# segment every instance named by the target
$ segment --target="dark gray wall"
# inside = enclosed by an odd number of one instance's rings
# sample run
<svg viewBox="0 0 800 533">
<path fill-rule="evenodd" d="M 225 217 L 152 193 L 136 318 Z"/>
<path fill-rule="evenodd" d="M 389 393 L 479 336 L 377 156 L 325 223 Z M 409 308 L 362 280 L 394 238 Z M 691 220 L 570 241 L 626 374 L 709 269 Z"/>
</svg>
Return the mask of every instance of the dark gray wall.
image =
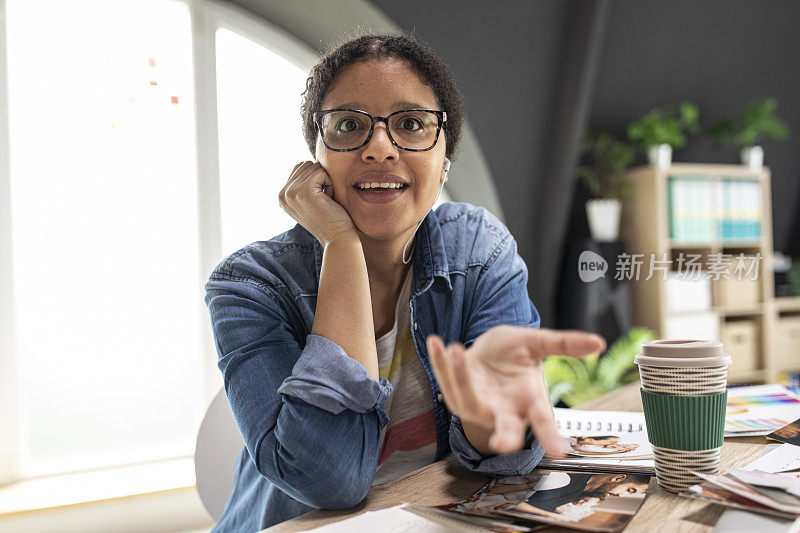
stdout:
<svg viewBox="0 0 800 533">
<path fill-rule="evenodd" d="M 658 104 L 686 99 L 700 105 L 702 122 L 737 114 L 753 96 L 776 96 L 780 114 L 794 131 L 787 143 L 764 142 L 765 162 L 773 171 L 774 248 L 800 253 L 800 107 L 800 2 L 789 0 L 763 2 L 755 0 L 674 1 L 612 0 L 604 31 L 605 36 L 588 117 L 555 112 L 571 94 L 565 84 L 580 58 L 575 56 L 575 41 L 583 38 L 578 22 L 592 7 L 593 0 L 473 2 L 450 0 L 439 2 L 371 0 L 404 29 L 413 30 L 432 45 L 459 75 L 472 123 L 492 171 L 510 230 L 518 240 L 520 252 L 530 268 L 529 292 L 542 313 L 543 325 L 553 325 L 558 268 L 534 268 L 547 260 L 560 265 L 561 256 L 539 231 L 559 231 L 568 224 L 585 232 L 581 193 L 574 181 L 557 175 L 551 155 L 569 152 L 554 135 L 560 121 L 570 119 L 624 135 L 625 125 Z M 677 161 L 738 163 L 736 149 L 715 150 L 707 140 L 693 139 L 687 147 L 674 153 Z M 579 199 L 573 209 L 559 204 L 546 221 L 536 218 L 552 201 L 559 186 Z"/>
<path fill-rule="evenodd" d="M 623 135 L 627 122 L 647 112 L 653 105 L 685 99 L 698 104 L 703 124 L 718 118 L 735 116 L 752 97 L 773 95 L 778 101 L 778 113 L 792 128 L 791 137 L 783 143 L 764 141 L 765 161 L 772 173 L 774 249 L 787 250 L 794 246 L 795 253 L 800 254 L 800 235 L 796 215 L 800 200 L 800 2 L 792 0 L 762 2 L 753 0 L 698 1 L 684 0 L 665 2 L 633 0 L 614 0 L 589 124 Z M 673 155 L 676 161 L 739 163 L 738 149 L 715 150 L 707 139 L 697 138 Z"/>
</svg>

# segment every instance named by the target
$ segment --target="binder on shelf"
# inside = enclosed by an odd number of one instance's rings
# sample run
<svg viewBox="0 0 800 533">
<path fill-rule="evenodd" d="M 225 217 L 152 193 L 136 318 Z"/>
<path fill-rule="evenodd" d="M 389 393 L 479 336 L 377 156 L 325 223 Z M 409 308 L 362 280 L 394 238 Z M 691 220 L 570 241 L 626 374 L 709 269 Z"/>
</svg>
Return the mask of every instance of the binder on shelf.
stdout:
<svg viewBox="0 0 800 533">
<path fill-rule="evenodd" d="M 670 176 L 668 180 L 669 218 L 670 237 L 675 243 L 698 244 L 711 243 L 716 241 L 736 243 L 757 241 L 761 236 L 761 220 L 762 216 L 760 183 L 756 180 L 689 176 Z"/>
</svg>

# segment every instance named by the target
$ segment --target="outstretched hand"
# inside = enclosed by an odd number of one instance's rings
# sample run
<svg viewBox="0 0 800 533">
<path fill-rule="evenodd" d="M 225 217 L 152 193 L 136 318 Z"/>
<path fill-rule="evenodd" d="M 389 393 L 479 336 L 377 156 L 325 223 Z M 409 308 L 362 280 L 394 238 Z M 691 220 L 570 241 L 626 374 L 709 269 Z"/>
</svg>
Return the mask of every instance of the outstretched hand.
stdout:
<svg viewBox="0 0 800 533">
<path fill-rule="evenodd" d="M 598 335 L 576 330 L 536 329 L 504 325 L 495 327 L 481 334 L 467 351 L 460 343 L 452 343 L 446 348 L 440 337 L 431 334 L 426 341 L 432 366 L 448 408 L 465 423 L 481 428 L 489 435 L 488 446 L 494 453 L 506 453 L 520 449 L 529 425 L 549 456 L 558 457 L 563 456 L 563 444 L 556 427 L 542 370 L 542 361 L 549 355 L 581 356 L 604 351 L 607 343 Z"/>
</svg>

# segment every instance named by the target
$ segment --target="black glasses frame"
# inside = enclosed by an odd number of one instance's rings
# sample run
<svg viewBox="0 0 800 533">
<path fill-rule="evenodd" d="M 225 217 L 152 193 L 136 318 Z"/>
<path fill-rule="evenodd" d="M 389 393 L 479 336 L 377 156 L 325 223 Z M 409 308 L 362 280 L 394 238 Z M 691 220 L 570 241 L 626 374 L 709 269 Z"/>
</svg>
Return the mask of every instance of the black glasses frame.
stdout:
<svg viewBox="0 0 800 533">
<path fill-rule="evenodd" d="M 319 134 L 322 139 L 325 146 L 330 150 L 339 152 L 354 151 L 368 144 L 374 132 L 374 127 L 376 122 L 384 122 L 386 129 L 387 135 L 394 146 L 400 149 L 407 151 L 419 152 L 431 150 L 437 143 L 440 132 L 445 126 L 447 117 L 446 112 L 438 110 L 424 109 L 405 109 L 394 112 L 385 117 L 377 116 L 373 116 L 366 112 L 361 110 L 346 108 L 327 109 L 313 112 L 313 120 Z M 437 131 L 433 143 L 428 148 L 416 149 L 406 148 L 399 145 L 392 136 L 388 121 L 392 116 L 409 111 L 424 111 L 436 114 L 439 119 L 437 125 Z M 322 127 L 321 120 L 324 115 L 330 113 L 339 111 L 347 111 L 359 113 L 365 115 L 371 119 L 370 130 L 364 142 L 360 145 L 356 147 L 347 149 L 339 149 L 329 146 L 322 131 Z"/>
</svg>

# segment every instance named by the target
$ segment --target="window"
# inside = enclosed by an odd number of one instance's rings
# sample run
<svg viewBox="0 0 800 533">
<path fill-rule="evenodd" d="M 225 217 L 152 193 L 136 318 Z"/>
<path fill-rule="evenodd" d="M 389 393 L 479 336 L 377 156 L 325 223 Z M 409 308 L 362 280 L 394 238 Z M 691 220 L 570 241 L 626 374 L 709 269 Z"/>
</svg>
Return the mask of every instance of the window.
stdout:
<svg viewBox="0 0 800 533">
<path fill-rule="evenodd" d="M 202 294 L 199 275 L 190 10 L 183 3 L 167 1 L 110 2 L 102 0 L 8 0 L 7 11 L 12 248 L 19 433 L 18 477 L 28 477 L 193 454 L 195 433 L 204 409 L 199 305 Z"/>
<path fill-rule="evenodd" d="M 216 31 L 216 47 L 220 169 L 220 186 L 223 257 L 254 241 L 267 239 L 293 227 L 297 223 L 279 205 L 278 196 L 296 164 L 313 158 L 302 136 L 300 112 L 301 97 L 308 73 L 272 50 L 225 28 Z"/>
</svg>

